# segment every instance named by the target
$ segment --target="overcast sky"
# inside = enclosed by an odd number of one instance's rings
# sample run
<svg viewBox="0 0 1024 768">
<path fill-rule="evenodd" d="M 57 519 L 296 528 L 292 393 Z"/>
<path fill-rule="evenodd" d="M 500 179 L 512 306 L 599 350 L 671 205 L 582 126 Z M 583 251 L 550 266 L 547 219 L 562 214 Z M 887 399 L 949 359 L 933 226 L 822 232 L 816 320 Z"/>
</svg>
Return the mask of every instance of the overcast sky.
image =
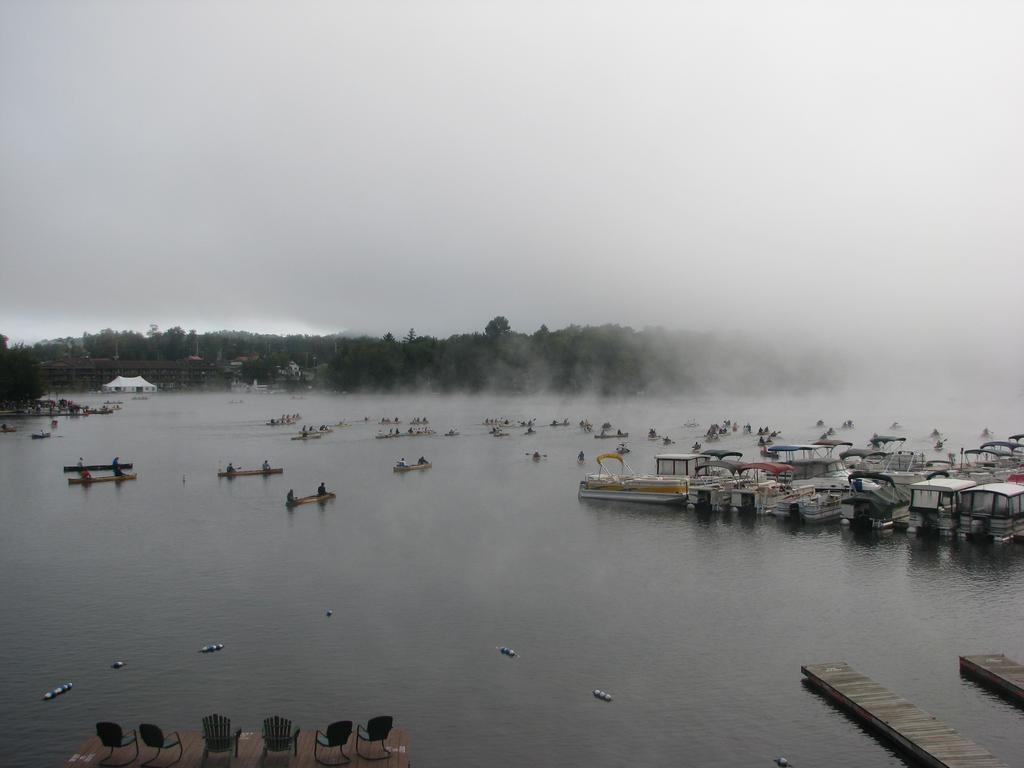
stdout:
<svg viewBox="0 0 1024 768">
<path fill-rule="evenodd" d="M 25 342 L 111 327 L 144 330 L 150 324 L 289 332 L 416 331 L 437 336 L 479 329 L 500 313 L 518 330 L 604 323 L 747 331 L 799 325 L 823 336 L 858 328 L 869 337 L 911 340 L 942 335 L 1020 354 L 1024 227 L 1024 9 L 1020 2 L 723 0 L 688 2 L 523 0 L 446 2 L 57 2 L 0 2 L 0 332 Z"/>
</svg>

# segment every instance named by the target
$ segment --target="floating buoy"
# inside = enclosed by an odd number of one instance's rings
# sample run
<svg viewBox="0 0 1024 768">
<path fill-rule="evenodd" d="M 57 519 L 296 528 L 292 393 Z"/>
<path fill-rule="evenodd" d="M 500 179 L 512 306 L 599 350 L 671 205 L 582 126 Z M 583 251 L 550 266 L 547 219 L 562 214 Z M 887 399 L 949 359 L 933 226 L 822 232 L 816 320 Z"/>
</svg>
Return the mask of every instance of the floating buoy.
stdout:
<svg viewBox="0 0 1024 768">
<path fill-rule="evenodd" d="M 50 691 L 46 692 L 42 698 L 45 700 L 50 700 L 72 689 L 73 685 L 71 682 L 67 682 Z"/>
<path fill-rule="evenodd" d="M 218 651 L 224 648 L 224 644 L 211 644 L 203 647 L 199 652 L 204 653 L 210 653 Z"/>
<path fill-rule="evenodd" d="M 612 702 L 612 696 L 606 692 L 596 688 L 593 692 L 593 696 L 598 699 L 608 702 Z"/>
<path fill-rule="evenodd" d="M 119 669 L 125 666 L 125 662 L 121 661 L 115 661 L 111 664 L 111 668 L 115 669 Z"/>
<path fill-rule="evenodd" d="M 326 612 L 326 616 L 329 617 L 330 617 L 333 615 L 333 611 L 329 609 Z"/>
<path fill-rule="evenodd" d="M 518 655 L 516 651 L 509 647 L 501 647 L 498 649 L 501 654 L 514 658 Z"/>
<path fill-rule="evenodd" d="M 791 765 L 788 760 L 784 757 L 776 757 L 774 760 L 775 764 L 781 768 L 786 768 Z"/>
</svg>

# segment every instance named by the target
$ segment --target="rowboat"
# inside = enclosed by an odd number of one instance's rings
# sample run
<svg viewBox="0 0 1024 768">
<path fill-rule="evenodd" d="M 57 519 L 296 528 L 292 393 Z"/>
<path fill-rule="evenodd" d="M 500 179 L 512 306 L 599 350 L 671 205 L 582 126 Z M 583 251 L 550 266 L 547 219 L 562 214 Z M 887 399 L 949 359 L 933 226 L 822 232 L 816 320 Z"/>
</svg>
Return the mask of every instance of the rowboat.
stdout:
<svg viewBox="0 0 1024 768">
<path fill-rule="evenodd" d="M 78 472 L 82 469 L 87 469 L 91 471 L 99 471 L 108 470 L 112 471 L 115 467 L 111 464 L 106 464 L 102 465 L 82 465 L 84 466 L 73 465 L 63 466 L 63 472 Z M 133 469 L 133 463 L 119 463 L 118 466 L 122 469 Z"/>
<path fill-rule="evenodd" d="M 47 432 L 42 432 L 38 433 L 32 433 L 31 438 L 34 439 L 43 439 L 51 437 L 51 433 Z"/>
<path fill-rule="evenodd" d="M 224 471 L 218 471 L 217 476 L 222 477 L 251 476 L 281 474 L 283 473 L 283 468 L 269 468 L 270 469 L 235 470 L 230 472 Z"/>
<path fill-rule="evenodd" d="M 322 433 L 316 432 L 307 432 L 307 433 L 298 435 L 291 438 L 291 440 L 298 440 L 319 439 L 322 437 Z"/>
<path fill-rule="evenodd" d="M 607 439 L 624 438 L 629 436 L 629 432 L 618 432 L 615 434 L 605 433 L 603 430 L 600 434 L 594 435 L 594 439 Z"/>
<path fill-rule="evenodd" d="M 98 477 L 84 478 L 68 478 L 69 485 L 86 485 L 103 482 L 119 482 L 137 479 L 137 474 L 125 474 L 119 476 L 115 475 Z"/>
<path fill-rule="evenodd" d="M 285 503 L 288 508 L 300 505 L 317 502 L 324 502 L 328 500 L 336 498 L 336 493 L 331 492 L 321 495 L 313 495 L 305 497 L 294 498 L 294 499 Z"/>
<path fill-rule="evenodd" d="M 429 469 L 433 466 L 428 461 L 427 463 L 406 465 L 407 466 L 395 465 L 393 468 L 393 472 L 398 473 L 402 473 L 417 470 L 424 470 Z"/>
<path fill-rule="evenodd" d="M 0 432 L 5 433 L 14 432 L 18 431 L 16 427 L 12 427 L 4 426 L 0 428 Z"/>
</svg>

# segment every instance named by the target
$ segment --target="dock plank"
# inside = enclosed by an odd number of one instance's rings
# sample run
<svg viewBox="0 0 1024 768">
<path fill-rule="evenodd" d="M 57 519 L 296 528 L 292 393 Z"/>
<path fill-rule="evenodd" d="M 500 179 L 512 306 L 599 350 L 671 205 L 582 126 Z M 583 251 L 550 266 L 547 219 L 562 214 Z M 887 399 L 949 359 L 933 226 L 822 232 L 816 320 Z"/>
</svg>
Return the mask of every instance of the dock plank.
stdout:
<svg viewBox="0 0 1024 768">
<path fill-rule="evenodd" d="M 845 662 L 806 665 L 800 668 L 807 681 L 830 699 L 887 738 L 903 751 L 925 764 L 937 768 L 1006 768 L 1006 764 L 938 719 L 853 669 Z"/>
<path fill-rule="evenodd" d="M 205 768 L 307 768 L 316 768 L 313 751 L 316 728 L 326 728 L 325 723 L 307 730 L 302 728 L 298 740 L 298 754 L 271 753 L 263 760 L 263 741 L 259 731 L 243 731 L 239 743 L 238 757 L 231 756 L 230 761 L 227 754 L 212 754 L 206 759 Z M 344 753 L 352 762 L 344 764 L 350 768 L 409 768 L 411 763 L 409 752 L 409 735 L 405 730 L 395 728 L 391 733 L 386 743 L 391 755 L 388 759 L 370 760 L 356 755 L 354 733 L 344 748 Z M 100 743 L 98 737 L 93 736 L 81 745 L 76 752 L 61 763 L 62 768 L 91 768 L 99 764 L 110 751 Z M 203 764 L 203 738 L 200 732 L 180 731 L 183 749 L 182 759 L 174 764 L 175 768 L 200 768 Z M 140 755 L 125 768 L 137 767 L 155 756 L 156 751 L 143 745 L 140 740 Z M 169 764 L 177 754 L 177 748 L 162 753 L 154 768 Z M 371 756 L 381 754 L 379 745 L 364 743 L 359 747 L 363 753 Z M 115 750 L 113 761 L 122 762 L 131 754 L 132 748 Z M 338 751 L 334 749 L 320 755 L 331 761 L 338 760 Z M 165 735 L 171 735 L 172 730 L 165 730 Z"/>
<path fill-rule="evenodd" d="M 1024 665 L 1008 658 L 1003 654 L 985 654 L 959 657 L 959 665 L 961 674 L 969 677 L 993 689 L 1018 705 L 1024 707 Z"/>
</svg>

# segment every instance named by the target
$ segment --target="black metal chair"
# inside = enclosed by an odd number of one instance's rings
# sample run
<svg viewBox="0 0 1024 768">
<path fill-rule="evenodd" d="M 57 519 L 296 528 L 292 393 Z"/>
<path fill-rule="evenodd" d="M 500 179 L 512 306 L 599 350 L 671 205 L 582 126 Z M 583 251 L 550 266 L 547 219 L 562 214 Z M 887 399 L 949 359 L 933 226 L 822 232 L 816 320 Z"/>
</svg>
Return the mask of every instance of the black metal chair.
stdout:
<svg viewBox="0 0 1024 768">
<path fill-rule="evenodd" d="M 130 731 L 130 735 L 125 735 L 120 725 L 112 722 L 96 722 L 96 731 L 102 745 L 110 748 L 110 752 L 98 765 L 114 767 L 127 765 L 135 761 L 139 753 L 138 738 L 135 730 Z M 134 756 L 125 762 L 109 762 L 115 749 L 129 746 L 134 744 L 135 749 Z"/>
<path fill-rule="evenodd" d="M 139 725 L 138 732 L 143 743 L 147 746 L 157 750 L 157 754 L 148 761 L 141 764 L 142 768 L 150 766 L 158 760 L 162 750 L 177 746 L 179 750 L 179 756 L 164 767 L 172 765 L 181 759 L 183 752 L 180 735 L 177 731 L 173 732 L 174 739 L 166 738 L 160 728 L 153 724 L 144 723 Z"/>
<path fill-rule="evenodd" d="M 345 755 L 344 749 L 353 731 L 353 721 L 337 721 L 329 725 L 324 733 L 317 729 L 314 744 L 314 760 L 323 765 L 340 765 L 351 762 L 350 757 Z M 318 748 L 329 749 L 335 747 L 339 748 L 341 758 L 335 762 L 328 762 L 319 758 Z"/>
<path fill-rule="evenodd" d="M 390 758 L 391 753 L 385 743 L 393 727 L 393 718 L 389 716 L 378 716 L 368 720 L 365 730 L 361 725 L 357 726 L 356 737 L 356 754 L 367 760 L 380 760 Z M 385 754 L 377 756 L 368 756 L 359 752 L 359 742 L 361 737 L 364 742 L 379 742 Z"/>
<path fill-rule="evenodd" d="M 216 714 L 211 714 L 203 718 L 202 723 L 203 727 L 204 749 L 202 759 L 204 763 L 210 753 L 230 753 L 234 750 L 234 756 L 238 757 L 238 744 L 242 729 L 237 730 L 233 735 L 231 731 L 231 722 L 229 718 Z"/>
<path fill-rule="evenodd" d="M 278 752 L 295 750 L 293 754 L 297 755 L 298 737 L 300 728 L 291 733 L 291 720 L 276 716 L 264 719 L 263 726 L 263 738 L 264 742 L 263 757 L 265 758 L 268 752 Z"/>
</svg>

